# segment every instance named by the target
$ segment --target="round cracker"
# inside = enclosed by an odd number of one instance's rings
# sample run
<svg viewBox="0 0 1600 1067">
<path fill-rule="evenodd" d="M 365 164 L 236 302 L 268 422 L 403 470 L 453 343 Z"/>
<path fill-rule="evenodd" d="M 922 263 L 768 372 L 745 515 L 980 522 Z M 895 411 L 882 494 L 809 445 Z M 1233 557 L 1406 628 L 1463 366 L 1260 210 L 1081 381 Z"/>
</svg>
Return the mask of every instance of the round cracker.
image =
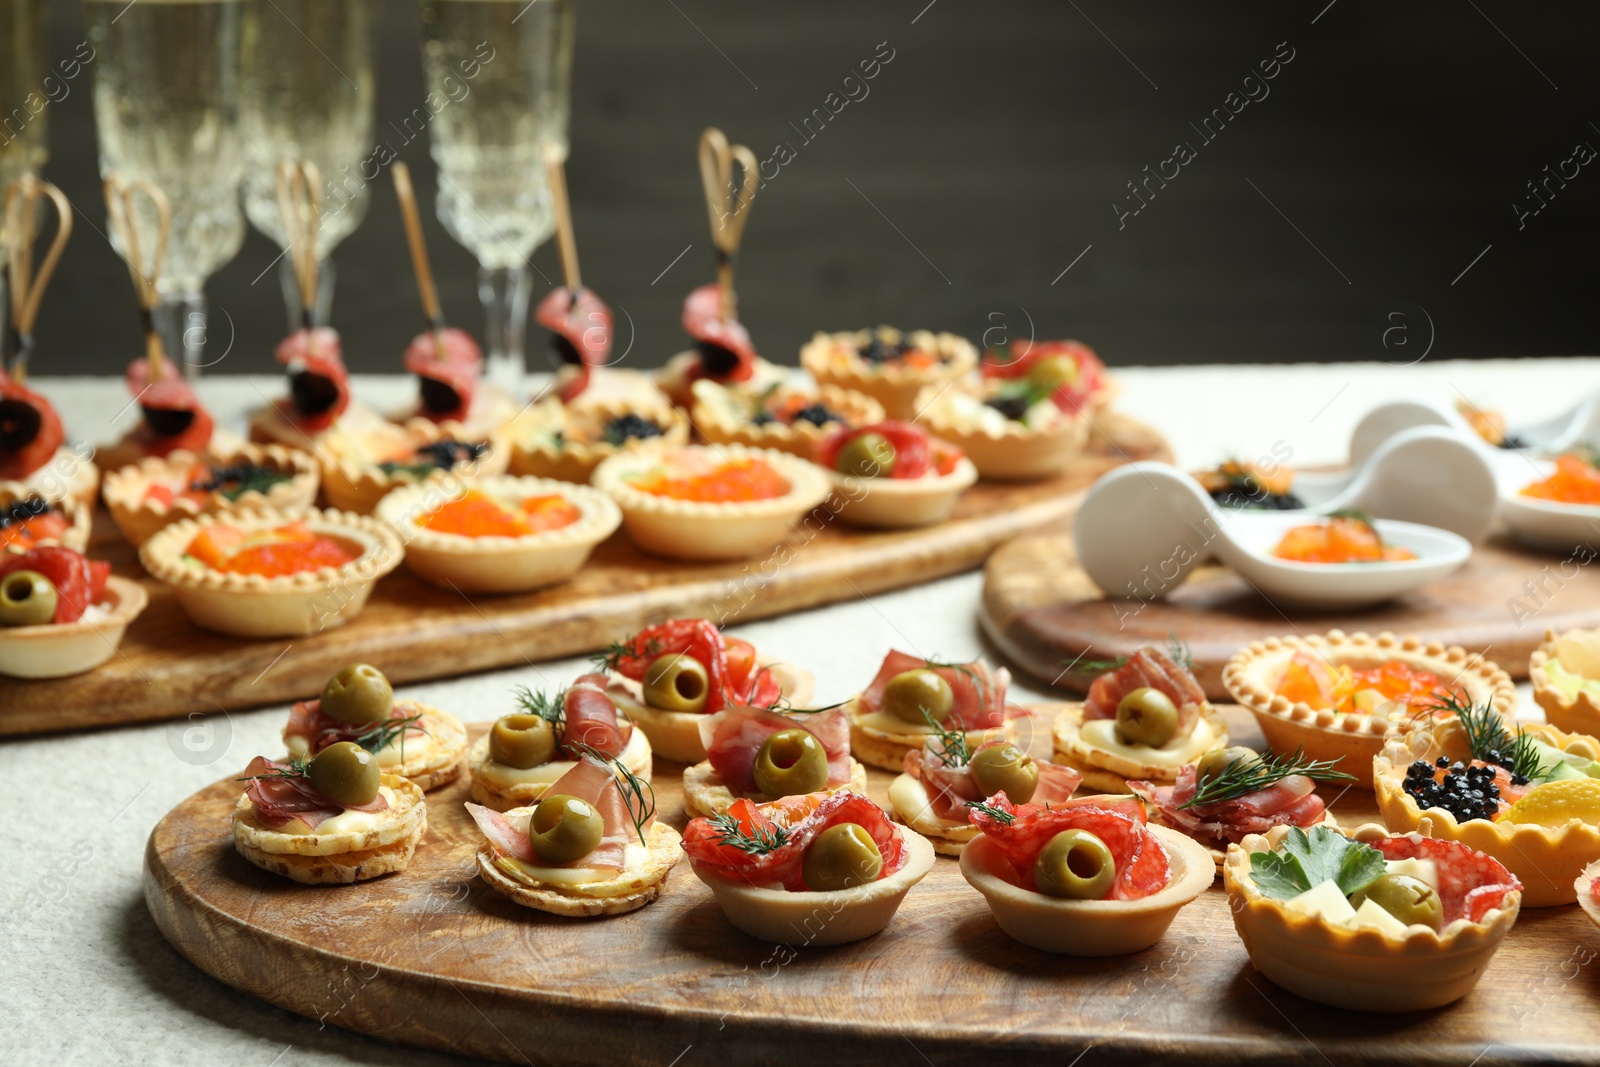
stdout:
<svg viewBox="0 0 1600 1067">
<path fill-rule="evenodd" d="M 740 796 L 733 793 L 713 769 L 708 760 L 685 768 L 682 779 L 685 814 L 690 818 L 705 817 L 726 812 Z M 846 790 L 865 795 L 867 790 L 866 770 L 862 763 L 852 758 L 850 779 L 847 783 L 827 788 L 821 792 L 830 793 Z M 753 793 L 746 798 L 762 803 L 769 799 Z"/>
<path fill-rule="evenodd" d="M 572 917 L 593 917 L 622 914 L 640 909 L 659 897 L 664 881 L 682 857 L 681 838 L 676 830 L 657 820 L 650 828 L 649 859 L 642 872 L 585 885 L 591 896 L 573 892 L 574 887 L 535 886 L 509 875 L 495 864 L 492 846 L 486 840 L 477 850 L 476 857 L 480 874 L 486 884 L 517 904 L 551 914 Z M 593 895 L 598 890 L 613 888 L 617 891 L 606 895 Z"/>
</svg>

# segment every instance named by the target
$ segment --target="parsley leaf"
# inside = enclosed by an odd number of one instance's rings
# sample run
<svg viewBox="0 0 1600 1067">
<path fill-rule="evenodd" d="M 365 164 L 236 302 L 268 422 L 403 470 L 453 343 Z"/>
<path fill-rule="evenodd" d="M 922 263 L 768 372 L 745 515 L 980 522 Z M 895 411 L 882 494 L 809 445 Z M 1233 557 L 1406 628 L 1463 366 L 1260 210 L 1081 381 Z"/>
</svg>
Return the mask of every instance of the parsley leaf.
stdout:
<svg viewBox="0 0 1600 1067">
<path fill-rule="evenodd" d="M 1351 840 L 1324 826 L 1315 826 L 1309 834 L 1297 827 L 1292 827 L 1278 851 L 1251 853 L 1251 877 L 1262 894 L 1270 898 L 1288 900 L 1328 880 L 1334 881 L 1346 896 L 1369 885 L 1385 872 L 1385 862 L 1381 853 L 1371 846 Z"/>
</svg>

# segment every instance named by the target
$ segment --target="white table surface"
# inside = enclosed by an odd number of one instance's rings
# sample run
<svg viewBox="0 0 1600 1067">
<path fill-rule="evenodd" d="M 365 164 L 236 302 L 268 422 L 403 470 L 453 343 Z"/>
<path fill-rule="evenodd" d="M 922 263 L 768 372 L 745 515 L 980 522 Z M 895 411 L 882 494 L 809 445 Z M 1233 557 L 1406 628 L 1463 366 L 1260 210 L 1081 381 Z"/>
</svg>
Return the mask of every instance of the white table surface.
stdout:
<svg viewBox="0 0 1600 1067">
<path fill-rule="evenodd" d="M 0 1063 L 229 1064 L 287 1067 L 303 1064 L 441 1064 L 467 1061 L 372 1040 L 287 1013 L 216 983 L 170 949 L 148 915 L 140 889 L 141 854 L 153 825 L 178 802 L 260 754 L 278 752 L 285 707 L 215 715 L 199 723 L 157 724 L 0 742 L 0 804 L 7 845 L 0 871 Z M 1600 358 L 1428 363 L 1407 367 L 1374 364 L 1117 369 L 1124 388 L 1120 409 L 1161 429 L 1186 467 L 1264 454 L 1282 440 L 1298 466 L 1343 462 L 1352 425 L 1374 403 L 1400 396 L 1467 397 L 1522 422 L 1556 414 L 1600 382 Z M 972 572 L 919 587 L 734 628 L 764 651 L 813 670 L 820 701 L 843 700 L 872 675 L 890 646 L 959 660 L 987 653 L 975 620 L 981 576 Z M 402 689 L 403 693 L 450 710 L 466 721 L 489 721 L 508 710 L 507 695 L 515 684 L 556 687 L 581 672 L 584 660 L 570 659 Z M 34 378 L 34 385 L 54 399 L 73 439 L 110 441 L 135 420 L 119 380 Z M 206 379 L 200 391 L 221 424 L 242 423 L 242 412 L 282 390 L 278 378 Z M 358 395 L 398 407 L 413 386 L 399 378 L 356 378 Z M 692 1048 L 680 1067 L 737 1058 L 737 1049 Z M 1044 694 L 1017 686 L 1022 701 Z M 308 695 L 323 679 L 307 679 Z M 677 1052 L 663 1049 L 663 1067 Z"/>
</svg>

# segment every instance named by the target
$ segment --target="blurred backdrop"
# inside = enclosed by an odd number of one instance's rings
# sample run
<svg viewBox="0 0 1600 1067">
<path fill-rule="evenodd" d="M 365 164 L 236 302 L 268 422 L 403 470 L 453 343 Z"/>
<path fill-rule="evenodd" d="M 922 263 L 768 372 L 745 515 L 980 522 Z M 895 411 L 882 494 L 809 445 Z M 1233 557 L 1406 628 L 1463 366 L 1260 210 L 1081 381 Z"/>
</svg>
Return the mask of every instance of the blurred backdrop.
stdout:
<svg viewBox="0 0 1600 1067">
<path fill-rule="evenodd" d="M 635 330 L 627 364 L 652 367 L 684 346 L 677 321 L 684 294 L 713 275 L 695 154 L 696 135 L 710 123 L 756 151 L 766 180 L 753 208 L 740 265 L 741 314 L 764 356 L 789 363 L 812 331 L 886 323 L 983 335 L 1073 336 L 1089 342 L 1112 364 L 1445 358 L 1594 352 L 1593 244 L 1600 207 L 1600 108 L 1595 108 L 1600 9 L 1582 4 L 1310 2 L 1113 4 L 1102 0 L 734 2 L 730 0 L 578 0 L 569 176 L 585 280 L 618 309 L 620 347 Z M 127 273 L 104 239 L 88 64 L 50 109 L 48 176 L 79 208 L 78 228 L 40 319 L 36 373 L 116 373 L 142 350 Z M 353 371 L 399 371 L 402 348 L 422 325 L 390 177 L 383 173 L 364 222 L 333 254 L 339 274 L 332 316 Z M 437 225 L 427 137 L 405 122 L 424 99 L 416 4 L 388 0 L 379 25 L 375 137 L 413 168 L 446 312 L 481 333 L 474 260 Z M 212 373 L 273 372 L 270 349 L 286 330 L 273 243 L 252 228 L 239 255 L 209 281 L 213 342 L 231 345 Z M 79 2 L 51 2 L 47 67 L 78 52 L 87 35 Z M 553 243 L 535 253 L 534 299 L 560 280 Z M 543 338 L 531 338 L 530 367 L 543 369 Z"/>
</svg>

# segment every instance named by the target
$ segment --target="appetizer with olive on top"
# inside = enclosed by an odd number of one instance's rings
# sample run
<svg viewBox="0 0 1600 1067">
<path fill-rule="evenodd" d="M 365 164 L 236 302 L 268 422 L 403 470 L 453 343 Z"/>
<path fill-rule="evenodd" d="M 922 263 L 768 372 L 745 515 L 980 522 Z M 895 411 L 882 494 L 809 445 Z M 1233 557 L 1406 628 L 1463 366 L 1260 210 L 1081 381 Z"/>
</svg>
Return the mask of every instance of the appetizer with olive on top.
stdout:
<svg viewBox="0 0 1600 1067">
<path fill-rule="evenodd" d="M 945 663 L 891 650 L 871 683 L 847 704 L 851 727 L 851 751 L 867 765 L 900 772 L 909 753 L 921 749 L 929 738 L 952 729 L 960 730 L 972 749 L 994 736 L 1013 741 L 1030 752 L 1048 731 L 1024 709 L 1006 704 L 1006 691 L 1011 675 L 1004 667 L 994 671 L 982 660 L 965 663 Z"/>
<path fill-rule="evenodd" d="M 907 528 L 933 524 L 948 518 L 959 496 L 976 482 L 979 472 L 957 447 L 932 437 L 913 422 L 887 421 L 862 427 L 840 427 L 816 443 L 814 458 L 817 464 L 832 472 L 839 515 L 852 524 L 880 528 Z"/>
<path fill-rule="evenodd" d="M 103 664 L 114 655 L 129 623 L 144 609 L 148 597 L 141 583 L 111 575 L 111 564 L 92 560 L 67 545 L 48 543 L 19 552 L 0 550 L 0 675 L 25 678 L 54 678 L 83 673 Z"/>
<path fill-rule="evenodd" d="M 866 769 L 850 756 L 849 726 L 843 706 L 815 710 L 797 709 L 785 705 L 781 700 L 772 707 L 728 706 L 713 714 L 702 716 L 698 726 L 708 759 L 684 770 L 685 811 L 692 816 L 722 814 L 740 797 L 760 803 L 794 795 L 829 793 L 844 789 L 866 792 Z"/>
</svg>

